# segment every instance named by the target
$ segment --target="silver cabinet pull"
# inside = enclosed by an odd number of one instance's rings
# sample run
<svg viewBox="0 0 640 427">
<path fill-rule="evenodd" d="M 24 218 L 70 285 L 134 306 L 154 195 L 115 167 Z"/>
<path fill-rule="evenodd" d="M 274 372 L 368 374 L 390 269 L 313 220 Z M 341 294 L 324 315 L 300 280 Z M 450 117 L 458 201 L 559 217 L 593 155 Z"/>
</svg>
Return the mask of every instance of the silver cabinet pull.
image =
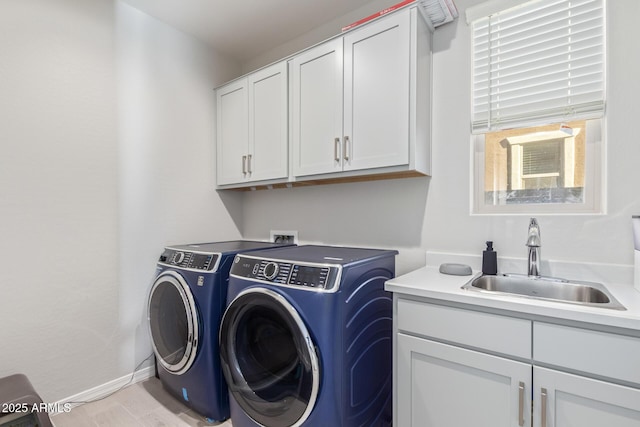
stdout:
<svg viewBox="0 0 640 427">
<path fill-rule="evenodd" d="M 246 175 L 247 173 L 246 164 L 247 160 L 247 156 L 245 155 L 243 156 L 242 157 L 242 171 L 243 175 Z"/>
<path fill-rule="evenodd" d="M 339 162 L 340 162 L 339 152 L 340 138 L 339 139 L 338 137 L 334 139 L 334 161 Z"/>
<path fill-rule="evenodd" d="M 541 392 L 541 427 L 546 427 L 547 425 L 547 389 L 542 387 Z"/>
<path fill-rule="evenodd" d="M 349 136 L 344 136 L 344 150 L 343 157 L 346 162 L 350 161 L 349 154 L 349 140 L 350 142 Z"/>
<path fill-rule="evenodd" d="M 525 386 L 524 382 L 519 382 L 519 413 L 518 411 L 519 417 L 519 426 L 523 427 L 525 422 L 524 417 L 524 396 Z"/>
<path fill-rule="evenodd" d="M 252 155 L 249 154 L 247 157 L 247 171 L 250 175 L 252 172 L 251 165 Z"/>
</svg>

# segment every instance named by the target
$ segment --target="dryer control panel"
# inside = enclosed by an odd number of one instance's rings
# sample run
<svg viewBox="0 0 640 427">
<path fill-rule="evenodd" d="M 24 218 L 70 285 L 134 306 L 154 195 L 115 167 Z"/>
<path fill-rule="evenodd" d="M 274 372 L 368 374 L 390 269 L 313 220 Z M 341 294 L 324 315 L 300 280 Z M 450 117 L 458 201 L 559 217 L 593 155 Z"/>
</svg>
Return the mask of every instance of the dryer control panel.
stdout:
<svg viewBox="0 0 640 427">
<path fill-rule="evenodd" d="M 340 267 L 336 266 L 319 264 L 307 264 L 288 262 L 276 260 L 261 259 L 238 255 L 235 259 L 229 275 L 252 280 L 319 290 L 336 290 L 339 277 Z"/>
<path fill-rule="evenodd" d="M 214 269 L 220 254 L 194 252 L 190 251 L 183 251 L 171 248 L 165 248 L 164 252 L 160 256 L 158 262 L 160 264 L 186 269 L 201 271 L 210 271 Z"/>
</svg>

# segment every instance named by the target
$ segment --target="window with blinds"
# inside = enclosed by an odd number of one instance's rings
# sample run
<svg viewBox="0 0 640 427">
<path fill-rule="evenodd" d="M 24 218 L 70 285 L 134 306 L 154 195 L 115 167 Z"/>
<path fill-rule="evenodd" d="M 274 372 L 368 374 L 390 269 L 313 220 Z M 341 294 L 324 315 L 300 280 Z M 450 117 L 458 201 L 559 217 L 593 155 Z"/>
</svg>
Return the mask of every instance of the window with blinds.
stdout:
<svg viewBox="0 0 640 427">
<path fill-rule="evenodd" d="M 475 18 L 472 23 L 473 73 L 472 127 L 474 134 L 494 130 L 579 119 L 588 119 L 602 117 L 605 105 L 605 57 L 604 0 L 534 0 L 485 16 Z"/>
<path fill-rule="evenodd" d="M 555 140 L 542 142 L 534 143 L 523 146 L 522 153 L 522 172 L 523 178 L 550 174 L 559 175 L 562 169 L 562 148 L 561 141 Z"/>
<path fill-rule="evenodd" d="M 606 55 L 605 0 L 490 0 L 466 9 L 467 21 L 471 27 L 472 65 L 472 118 L 471 127 L 474 155 L 474 191 L 472 213 L 603 213 L 603 123 L 605 116 L 605 83 Z"/>
</svg>

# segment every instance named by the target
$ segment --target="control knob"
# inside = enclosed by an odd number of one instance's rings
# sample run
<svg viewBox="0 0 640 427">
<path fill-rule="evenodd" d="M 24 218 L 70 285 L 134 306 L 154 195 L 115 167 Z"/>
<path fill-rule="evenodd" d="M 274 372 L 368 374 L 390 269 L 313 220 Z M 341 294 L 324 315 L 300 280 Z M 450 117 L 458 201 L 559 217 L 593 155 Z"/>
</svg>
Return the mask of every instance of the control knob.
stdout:
<svg viewBox="0 0 640 427">
<path fill-rule="evenodd" d="M 174 263 L 175 264 L 179 264 L 184 260 L 185 256 L 186 255 L 182 252 L 176 252 L 173 259 Z"/>
<path fill-rule="evenodd" d="M 272 280 L 277 277 L 278 271 L 279 271 L 279 267 L 277 263 L 273 262 L 268 262 L 265 266 L 263 271 L 264 275 L 267 280 Z"/>
</svg>

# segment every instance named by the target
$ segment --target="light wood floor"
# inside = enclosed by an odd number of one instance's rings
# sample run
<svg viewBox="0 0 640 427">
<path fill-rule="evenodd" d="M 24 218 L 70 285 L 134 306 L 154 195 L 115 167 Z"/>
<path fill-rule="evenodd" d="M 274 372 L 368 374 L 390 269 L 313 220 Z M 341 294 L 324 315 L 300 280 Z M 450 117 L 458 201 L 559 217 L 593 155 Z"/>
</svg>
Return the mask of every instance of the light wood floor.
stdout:
<svg viewBox="0 0 640 427">
<path fill-rule="evenodd" d="M 192 426 L 197 427 L 212 426 L 204 418 L 191 410 L 166 392 L 157 378 L 151 378 L 142 382 L 129 386 L 105 399 L 75 407 L 69 413 L 61 413 L 50 417 L 55 427 L 137 427 Z M 216 426 L 223 427 L 232 427 L 231 422 L 227 421 Z"/>
</svg>

